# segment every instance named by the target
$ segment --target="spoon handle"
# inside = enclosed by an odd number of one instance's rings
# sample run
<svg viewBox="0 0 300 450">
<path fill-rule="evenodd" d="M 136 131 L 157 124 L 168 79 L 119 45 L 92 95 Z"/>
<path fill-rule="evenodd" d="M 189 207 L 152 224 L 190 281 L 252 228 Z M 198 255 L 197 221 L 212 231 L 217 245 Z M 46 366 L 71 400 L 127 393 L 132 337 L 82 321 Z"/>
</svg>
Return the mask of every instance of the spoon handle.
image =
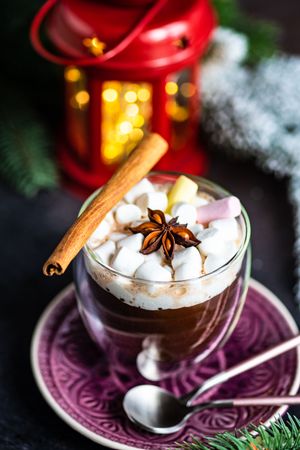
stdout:
<svg viewBox="0 0 300 450">
<path fill-rule="evenodd" d="M 276 397 L 271 397 L 249 398 L 244 398 L 234 399 L 233 402 L 233 406 L 259 406 L 292 405 L 296 405 L 300 404 L 300 396 L 280 396 Z"/>
<path fill-rule="evenodd" d="M 256 406 L 271 406 L 292 405 L 296 405 L 300 404 L 300 396 L 279 396 L 275 397 L 240 398 L 232 399 L 223 399 L 215 400 L 208 402 L 201 403 L 197 405 L 190 407 L 193 412 L 201 411 L 206 409 L 219 408 L 243 407 Z"/>
<path fill-rule="evenodd" d="M 214 387 L 228 380 L 269 360 L 294 348 L 300 344 L 300 333 L 292 338 L 274 346 L 268 350 L 264 351 L 259 354 L 247 359 L 241 363 L 238 364 L 224 371 L 219 373 L 214 376 L 203 382 L 201 386 L 194 389 L 180 398 L 182 402 L 188 405 L 192 403 L 195 398 Z"/>
</svg>

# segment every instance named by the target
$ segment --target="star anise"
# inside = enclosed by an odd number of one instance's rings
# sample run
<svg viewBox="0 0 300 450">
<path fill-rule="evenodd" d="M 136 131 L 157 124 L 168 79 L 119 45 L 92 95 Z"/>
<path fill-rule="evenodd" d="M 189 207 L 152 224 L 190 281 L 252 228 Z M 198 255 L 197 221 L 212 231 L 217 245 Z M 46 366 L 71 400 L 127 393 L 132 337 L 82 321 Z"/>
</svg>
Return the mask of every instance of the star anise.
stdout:
<svg viewBox="0 0 300 450">
<path fill-rule="evenodd" d="M 197 246 L 200 242 L 194 235 L 191 230 L 187 229 L 187 224 L 178 224 L 178 217 L 174 217 L 167 223 L 164 213 L 159 210 L 152 210 L 148 207 L 148 212 L 149 222 L 145 222 L 136 227 L 129 228 L 132 233 L 142 233 L 144 236 L 144 240 L 140 252 L 146 255 L 158 250 L 162 245 L 165 256 L 168 260 L 172 259 L 174 253 L 175 243 L 185 247 Z"/>
</svg>

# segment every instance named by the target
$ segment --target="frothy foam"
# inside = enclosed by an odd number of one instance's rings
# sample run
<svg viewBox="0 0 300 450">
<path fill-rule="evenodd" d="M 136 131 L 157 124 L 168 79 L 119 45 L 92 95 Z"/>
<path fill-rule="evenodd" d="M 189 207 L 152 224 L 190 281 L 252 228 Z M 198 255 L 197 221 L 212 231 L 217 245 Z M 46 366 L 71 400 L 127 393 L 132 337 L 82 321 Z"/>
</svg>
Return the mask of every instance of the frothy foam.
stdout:
<svg viewBox="0 0 300 450">
<path fill-rule="evenodd" d="M 128 278 L 113 272 L 107 267 L 101 265 L 92 259 L 89 255 L 85 254 L 85 264 L 88 272 L 93 279 L 102 288 L 129 305 L 149 310 L 170 309 L 175 309 L 183 307 L 187 307 L 202 303 L 209 300 L 222 292 L 234 282 L 240 270 L 242 262 L 242 254 L 223 271 L 219 273 L 206 276 L 191 280 L 177 282 L 173 281 L 163 283 L 147 282 L 143 280 Z"/>
<path fill-rule="evenodd" d="M 207 252 L 202 252 L 202 247 L 191 247 L 195 253 L 199 254 L 199 261 L 193 261 L 188 258 L 184 261 L 184 266 L 193 265 L 192 276 L 188 276 L 188 267 L 181 267 L 176 276 L 176 263 L 172 267 L 166 265 L 161 251 L 153 253 L 142 260 L 141 255 L 135 248 L 134 239 L 124 239 L 124 235 L 129 236 L 137 236 L 130 233 L 127 228 L 133 223 L 126 223 L 126 217 L 122 217 L 121 224 L 117 213 L 118 209 L 118 204 L 109 214 L 110 231 L 104 239 L 102 238 L 102 244 L 114 241 L 113 245 L 118 249 L 127 242 L 131 245 L 131 251 L 137 251 L 136 255 L 141 259 L 140 264 L 152 258 L 162 267 L 169 270 L 173 279 L 169 281 L 160 282 L 135 278 L 133 272 L 129 278 L 127 258 L 120 262 L 124 265 L 124 274 L 122 275 L 122 266 L 118 267 L 117 271 L 109 267 L 115 255 L 111 255 L 111 259 L 101 260 L 101 252 L 88 243 L 84 251 L 84 256 L 86 268 L 91 277 L 100 287 L 109 292 L 117 298 L 129 305 L 149 310 L 174 309 L 193 306 L 207 301 L 220 294 L 234 282 L 240 271 L 243 258 L 243 252 L 234 259 L 234 253 L 224 259 L 224 255 L 218 255 L 221 245 L 210 246 L 210 251 L 215 251 L 214 260 L 215 267 L 211 264 L 204 264 L 208 257 Z M 243 221 L 234 219 L 235 225 L 238 230 L 238 234 L 230 244 L 235 247 L 237 253 L 242 244 L 244 231 Z M 170 184 L 162 185 L 153 185 L 153 191 L 148 184 L 141 182 L 141 192 L 144 188 L 151 193 L 156 192 L 167 193 L 171 186 Z M 197 200 L 208 203 L 214 201 L 212 196 L 204 192 L 199 192 L 192 203 L 197 204 Z M 210 265 L 214 271 L 224 265 L 224 269 L 210 275 L 205 272 Z M 180 274 L 187 274 L 186 277 L 191 279 L 176 281 Z M 140 218 L 144 221 L 148 220 L 143 210 Z M 135 186 L 134 197 L 138 200 L 138 190 Z M 199 226 L 200 230 L 199 235 L 205 236 L 202 231 L 203 225 Z M 118 237 L 123 238 L 123 244 L 118 244 Z M 218 229 L 218 240 L 222 232 Z M 175 248 L 178 253 L 183 247 Z M 119 205 L 127 205 L 123 200 Z M 114 239 L 109 240 L 112 233 Z M 136 270 L 137 274 L 144 271 Z M 174 257 L 174 263 L 179 258 Z M 92 240 L 95 242 L 95 233 Z M 195 263 L 199 269 L 194 268 Z M 225 223 L 228 228 L 230 223 Z M 210 224 L 204 224 L 206 228 Z M 229 258 L 233 260 L 228 263 Z M 220 226 L 220 221 L 216 224 Z M 150 278 L 154 279 L 153 274 Z"/>
</svg>

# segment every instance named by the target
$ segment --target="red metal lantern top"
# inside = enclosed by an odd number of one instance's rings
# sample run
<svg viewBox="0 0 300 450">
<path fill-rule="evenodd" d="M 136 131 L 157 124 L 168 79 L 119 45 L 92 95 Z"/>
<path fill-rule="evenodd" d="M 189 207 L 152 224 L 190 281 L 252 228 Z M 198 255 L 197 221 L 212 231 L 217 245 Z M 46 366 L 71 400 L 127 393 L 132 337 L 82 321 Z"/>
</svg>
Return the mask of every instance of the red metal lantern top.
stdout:
<svg viewBox="0 0 300 450">
<path fill-rule="evenodd" d="M 32 41 L 36 49 L 45 57 L 57 63 L 87 66 L 101 66 L 101 70 L 123 72 L 132 77 L 148 76 L 153 77 L 163 72 L 175 71 L 195 60 L 203 52 L 215 23 L 213 10 L 208 0 L 156 0 L 149 3 L 149 0 L 106 0 L 49 0 L 40 11 L 34 20 L 31 32 Z M 40 25 L 47 15 L 46 27 L 48 36 L 61 56 L 56 56 L 47 51 L 42 45 L 38 35 Z M 91 42 L 93 38 L 104 50 L 103 55 L 92 56 L 86 42 Z"/>
</svg>

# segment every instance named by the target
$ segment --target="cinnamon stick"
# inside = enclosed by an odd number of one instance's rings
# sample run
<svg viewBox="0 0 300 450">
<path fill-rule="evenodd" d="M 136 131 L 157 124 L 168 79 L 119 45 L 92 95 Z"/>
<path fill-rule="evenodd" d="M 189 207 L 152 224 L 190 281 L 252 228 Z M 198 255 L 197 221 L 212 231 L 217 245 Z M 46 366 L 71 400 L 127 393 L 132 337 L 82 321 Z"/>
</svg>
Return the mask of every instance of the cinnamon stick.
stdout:
<svg viewBox="0 0 300 450">
<path fill-rule="evenodd" d="M 103 188 L 86 209 L 76 220 L 67 232 L 43 266 L 43 273 L 48 276 L 63 274 L 72 260 L 75 258 L 90 236 L 107 214 L 123 197 L 130 189 L 146 175 L 166 152 L 168 148 L 167 142 L 158 134 L 152 133 L 143 139 L 139 146 L 133 150 L 125 162 L 121 165 Z"/>
</svg>

